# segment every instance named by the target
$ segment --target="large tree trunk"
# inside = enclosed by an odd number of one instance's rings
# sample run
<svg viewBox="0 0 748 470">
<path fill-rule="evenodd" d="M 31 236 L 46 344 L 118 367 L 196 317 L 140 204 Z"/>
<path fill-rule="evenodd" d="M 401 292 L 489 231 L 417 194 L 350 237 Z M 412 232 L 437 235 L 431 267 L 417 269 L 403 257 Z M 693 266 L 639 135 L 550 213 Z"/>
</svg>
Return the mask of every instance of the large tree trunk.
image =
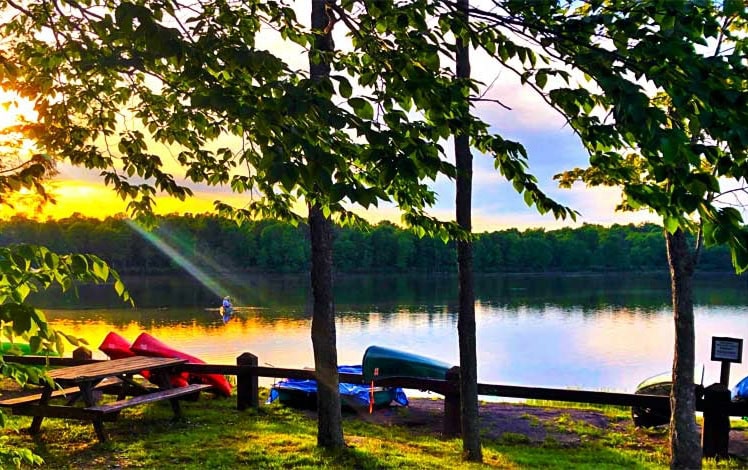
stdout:
<svg viewBox="0 0 748 470">
<path fill-rule="evenodd" d="M 459 301 L 458 332 L 460 356 L 460 375 L 461 421 L 464 455 L 466 460 L 478 462 L 482 461 L 482 455 L 479 431 L 479 421 L 477 387 L 476 325 L 475 321 L 472 241 L 467 240 L 457 242 L 459 283 Z M 472 156 L 470 150 L 468 131 L 464 128 L 463 132 L 458 132 L 455 138 L 455 149 L 457 173 L 456 182 L 456 218 L 459 225 L 467 232 L 471 232 Z M 457 38 L 456 67 L 456 75 L 458 79 L 469 79 L 470 75 L 469 49 L 461 40 Z M 458 7 L 467 19 L 469 0 L 458 0 Z M 469 113 L 469 102 L 467 98 L 463 109 L 466 117 Z"/>
<path fill-rule="evenodd" d="M 313 299 L 312 322 L 311 332 L 318 388 L 317 398 L 318 414 L 318 446 L 328 448 L 344 448 L 337 359 L 334 301 L 333 296 L 332 223 L 323 213 L 318 204 L 309 204 L 309 223 L 312 253 L 311 260 L 311 279 Z M 314 50 L 333 50 L 333 44 L 329 26 L 330 21 L 325 8 L 326 0 L 312 0 L 312 8 L 311 21 L 313 30 L 326 32 L 315 37 Z M 318 80 L 329 75 L 330 71 L 329 63 L 317 62 L 310 59 L 310 75 L 313 80 Z"/>
<path fill-rule="evenodd" d="M 675 345 L 673 365 L 673 388 L 671 394 L 671 418 L 670 427 L 671 469 L 700 469 L 702 457 L 699 436 L 695 420 L 695 401 L 694 378 L 695 354 L 695 334 L 693 304 L 693 289 L 694 257 L 688 247 L 685 232 L 679 229 L 674 234 L 666 233 L 666 244 L 671 277 L 672 299 L 675 327 Z"/>
<path fill-rule="evenodd" d="M 318 388 L 317 398 L 318 414 L 318 446 L 330 448 L 344 447 L 342 427 L 341 404 L 339 392 L 339 381 L 337 367 L 337 359 L 335 318 L 332 283 L 332 225 L 329 219 L 325 218 L 320 208 L 316 206 L 309 206 L 309 221 L 312 251 L 311 281 L 312 285 L 313 301 L 312 327 L 311 331 Z"/>
</svg>

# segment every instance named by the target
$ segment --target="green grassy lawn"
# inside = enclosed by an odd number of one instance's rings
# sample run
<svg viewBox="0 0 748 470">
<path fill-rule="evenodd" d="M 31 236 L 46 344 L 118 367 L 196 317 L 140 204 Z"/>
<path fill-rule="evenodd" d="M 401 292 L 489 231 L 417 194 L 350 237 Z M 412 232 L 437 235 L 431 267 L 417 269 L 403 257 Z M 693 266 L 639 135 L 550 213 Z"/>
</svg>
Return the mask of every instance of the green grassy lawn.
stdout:
<svg viewBox="0 0 748 470">
<path fill-rule="evenodd" d="M 344 427 L 348 448 L 340 452 L 325 452 L 316 448 L 316 421 L 306 413 L 276 405 L 264 405 L 258 410 L 236 411 L 234 399 L 219 399 L 204 395 L 199 401 L 182 403 L 183 419 L 174 421 L 169 403 L 157 403 L 124 410 L 116 422 L 104 423 L 110 441 L 102 444 L 97 441 L 91 424 L 65 420 L 45 419 L 40 436 L 32 437 L 25 432 L 31 418 L 9 416 L 0 438 L 5 445 L 30 448 L 45 460 L 44 468 L 63 469 L 194 469 L 285 468 L 378 469 L 401 468 L 448 469 L 493 468 L 520 469 L 526 468 L 581 469 L 648 469 L 667 468 L 666 448 L 641 444 L 651 438 L 662 440 L 664 431 L 660 430 L 649 436 L 629 423 L 626 409 L 603 410 L 616 425 L 603 429 L 575 420 L 565 414 L 552 422 L 531 421 L 533 426 L 546 426 L 556 431 L 576 434 L 580 439 L 573 444 L 550 439 L 540 443 L 531 442 L 521 434 L 507 433 L 498 439 L 484 439 L 484 465 L 468 465 L 461 461 L 461 440 L 445 439 L 434 433 L 415 431 L 409 427 L 379 425 L 365 422 L 353 415 L 346 416 Z M 747 462 L 732 461 L 719 463 L 719 468 L 743 468 Z M 707 462 L 707 467 L 717 466 L 716 462 Z"/>
</svg>

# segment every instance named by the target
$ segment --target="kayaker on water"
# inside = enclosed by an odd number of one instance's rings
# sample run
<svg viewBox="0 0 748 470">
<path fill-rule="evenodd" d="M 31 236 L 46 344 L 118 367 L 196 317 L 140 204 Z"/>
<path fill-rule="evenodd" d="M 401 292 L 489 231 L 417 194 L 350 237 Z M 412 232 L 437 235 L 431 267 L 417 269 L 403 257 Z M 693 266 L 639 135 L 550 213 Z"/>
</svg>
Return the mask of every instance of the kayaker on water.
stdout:
<svg viewBox="0 0 748 470">
<path fill-rule="evenodd" d="M 226 296 L 223 300 L 220 309 L 220 313 L 222 317 L 224 324 L 230 320 L 233 313 L 233 308 L 230 297 Z"/>
</svg>

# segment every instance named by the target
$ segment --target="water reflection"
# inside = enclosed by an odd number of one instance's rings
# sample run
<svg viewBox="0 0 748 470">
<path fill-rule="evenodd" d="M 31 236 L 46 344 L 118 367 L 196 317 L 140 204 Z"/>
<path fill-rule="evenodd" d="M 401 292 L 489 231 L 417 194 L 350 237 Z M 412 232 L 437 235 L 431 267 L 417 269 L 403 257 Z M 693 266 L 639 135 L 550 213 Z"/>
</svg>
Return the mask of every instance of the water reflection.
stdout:
<svg viewBox="0 0 748 470">
<path fill-rule="evenodd" d="M 476 285 L 476 313 L 478 329 L 479 378 L 483 382 L 632 391 L 641 379 L 669 368 L 672 361 L 673 328 L 667 275 L 644 276 L 479 276 Z M 56 327 L 85 338 L 95 348 L 111 329 L 132 340 L 143 330 L 186 352 L 215 363 L 233 363 L 239 354 L 248 351 L 258 355 L 260 362 L 282 367 L 312 366 L 308 282 L 306 276 L 228 278 L 221 281 L 235 300 L 237 318 L 224 325 L 217 313 L 220 298 L 191 279 L 170 277 L 126 280 L 138 308 L 123 308 L 109 288 L 82 286 L 79 298 L 54 292 L 34 298 Z M 341 364 L 359 364 L 366 346 L 373 344 L 404 349 L 457 364 L 458 358 L 456 331 L 456 281 L 455 277 L 393 276 L 353 276 L 336 280 L 338 351 Z M 696 284 L 697 362 L 706 364 L 706 381 L 717 381 L 720 365 L 708 361 L 711 336 L 748 337 L 745 319 L 748 312 L 745 281 L 738 277 L 700 278 Z M 748 374 L 745 364 L 735 364 L 732 369 L 733 383 Z"/>
</svg>

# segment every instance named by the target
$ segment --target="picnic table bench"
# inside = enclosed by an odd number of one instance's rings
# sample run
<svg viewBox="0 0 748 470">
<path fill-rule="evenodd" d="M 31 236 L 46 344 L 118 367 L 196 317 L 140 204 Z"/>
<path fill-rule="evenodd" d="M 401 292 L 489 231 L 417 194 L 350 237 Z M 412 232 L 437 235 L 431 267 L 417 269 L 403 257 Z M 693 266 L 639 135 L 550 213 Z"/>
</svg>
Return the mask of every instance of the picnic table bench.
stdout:
<svg viewBox="0 0 748 470">
<path fill-rule="evenodd" d="M 24 394 L 8 399 L 0 400 L 0 407 L 11 408 L 40 401 L 42 397 L 42 392 L 34 392 Z M 72 405 L 81 396 L 79 386 L 54 389 L 50 395 L 50 399 L 61 397 L 68 398 L 68 405 Z M 95 390 L 104 389 L 111 389 L 121 387 L 122 381 L 114 376 L 103 380 L 94 387 Z"/>
<path fill-rule="evenodd" d="M 121 410 L 129 407 L 169 399 L 175 416 L 181 415 L 178 398 L 212 388 L 208 384 L 192 384 L 182 387 L 172 388 L 169 376 L 178 366 L 185 363 L 184 359 L 137 356 L 68 367 L 52 370 L 48 374 L 56 383 L 65 388 L 61 390 L 45 385 L 41 393 L 7 400 L 0 402 L 0 406 L 9 406 L 14 415 L 34 416 L 29 431 L 33 434 L 39 433 L 44 417 L 87 420 L 92 422 L 97 436 L 101 442 L 107 441 L 103 426 L 103 421 L 114 421 Z M 99 388 L 110 387 L 116 383 L 120 386 L 117 400 L 111 403 L 97 404 L 93 391 Z M 65 405 L 52 405 L 48 403 L 52 397 L 71 394 L 84 398 L 84 407 L 73 406 L 75 400 L 71 400 Z M 134 381 L 132 376 L 144 370 L 148 370 L 158 389 L 146 389 Z M 128 394 L 135 394 L 130 398 L 124 398 Z"/>
</svg>

